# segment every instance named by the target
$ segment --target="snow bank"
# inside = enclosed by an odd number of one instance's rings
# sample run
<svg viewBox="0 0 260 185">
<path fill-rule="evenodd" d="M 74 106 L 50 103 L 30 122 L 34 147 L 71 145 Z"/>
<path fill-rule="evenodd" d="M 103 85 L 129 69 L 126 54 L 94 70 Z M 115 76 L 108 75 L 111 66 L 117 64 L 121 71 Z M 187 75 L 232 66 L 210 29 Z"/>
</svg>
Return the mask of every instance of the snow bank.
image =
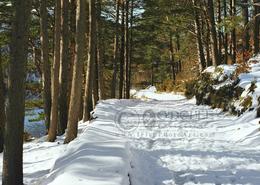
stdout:
<svg viewBox="0 0 260 185">
<path fill-rule="evenodd" d="M 225 77 L 229 77 L 233 75 L 237 67 L 236 65 L 220 65 L 216 67 L 215 66 L 211 66 L 207 68 L 202 72 L 206 73 L 210 73 L 211 74 L 213 79 L 215 79 L 219 81 L 221 81 L 225 79 Z"/>
<path fill-rule="evenodd" d="M 249 60 L 248 63 L 249 69 L 248 73 L 242 73 L 238 75 L 240 76 L 235 76 L 235 73 L 237 68 L 239 64 L 229 65 L 220 65 L 216 67 L 212 66 L 211 66 L 204 70 L 204 73 L 208 73 L 210 74 L 212 79 L 213 79 L 220 83 L 215 84 L 217 85 L 213 85 L 214 90 L 219 90 L 220 88 L 225 87 L 232 86 L 232 83 L 233 84 L 237 85 L 234 87 L 240 87 L 244 90 L 240 96 L 239 100 L 237 100 L 233 103 L 237 111 L 242 111 L 243 107 L 242 104 L 248 101 L 249 105 L 252 104 L 249 108 L 253 108 L 254 109 L 258 107 L 259 105 L 258 99 L 260 96 L 260 55 L 257 55 Z M 237 84 L 235 83 L 238 82 Z"/>
<path fill-rule="evenodd" d="M 65 136 L 58 136 L 56 141 L 52 143 L 50 142 L 46 142 L 47 139 L 46 136 L 39 139 L 29 142 L 24 143 L 23 150 L 23 164 L 24 180 L 24 184 L 29 185 L 39 185 L 39 181 L 47 175 L 58 157 L 66 151 L 67 145 L 63 145 L 64 137 Z M 86 127 L 86 125 L 82 124 L 80 125 L 79 126 L 79 135 L 81 134 Z M 1 152 L 0 157 L 0 173 L 2 173 L 2 167 L 3 155 Z M 2 176 L 0 176 L 0 185 L 2 181 Z"/>
<path fill-rule="evenodd" d="M 130 170 L 130 154 L 128 144 L 128 140 L 124 138 L 119 130 L 114 123 L 114 116 L 116 109 L 120 109 L 120 107 L 110 107 L 111 105 L 116 104 L 116 100 L 112 100 L 108 102 L 99 104 L 96 109 L 97 114 L 93 115 L 99 119 L 88 125 L 83 134 L 73 141 L 67 146 L 66 150 L 62 155 L 55 163 L 49 175 L 42 181 L 41 185 L 73 185 L 84 185 L 88 184 L 93 185 L 129 185 L 129 179 L 128 175 Z"/>
<path fill-rule="evenodd" d="M 181 100 L 186 98 L 183 95 L 171 93 L 161 92 L 157 92 L 157 91 L 156 87 L 152 86 L 149 87 L 143 90 L 138 91 L 134 90 L 131 90 L 131 94 L 134 98 L 141 99 L 146 100 L 144 99 L 159 100 L 163 101 L 166 100 Z"/>
</svg>

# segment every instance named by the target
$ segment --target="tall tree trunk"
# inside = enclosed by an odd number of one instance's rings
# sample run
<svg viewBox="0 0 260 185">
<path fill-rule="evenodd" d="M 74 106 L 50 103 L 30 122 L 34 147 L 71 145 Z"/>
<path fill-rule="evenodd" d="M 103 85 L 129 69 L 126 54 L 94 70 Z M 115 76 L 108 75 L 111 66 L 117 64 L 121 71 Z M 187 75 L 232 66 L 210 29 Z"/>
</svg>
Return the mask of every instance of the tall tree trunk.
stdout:
<svg viewBox="0 0 260 185">
<path fill-rule="evenodd" d="M 43 64 L 43 88 L 44 86 L 43 93 L 44 104 L 45 122 L 46 128 L 47 132 L 48 132 L 50 124 L 51 102 L 51 67 L 49 59 L 49 46 L 48 27 L 48 20 L 47 15 L 48 17 L 47 8 L 47 0 L 42 0 L 40 6 L 40 17 L 41 37 L 41 60 Z"/>
<path fill-rule="evenodd" d="M 232 51 L 232 63 L 236 63 L 236 54 L 237 56 L 236 52 L 237 53 L 236 49 L 237 51 L 236 40 L 236 29 L 234 28 L 231 32 L 231 41 L 232 45 L 231 43 L 232 49 L 231 47 Z M 236 0 L 230 0 L 230 15 L 234 17 L 236 16 Z"/>
<path fill-rule="evenodd" d="M 69 0 L 62 0 L 61 7 L 61 15 L 62 13 L 61 20 L 61 54 L 60 52 L 61 58 L 60 72 L 59 81 L 60 85 L 59 92 L 59 117 L 58 134 L 61 135 L 65 133 L 66 125 L 67 127 L 68 113 L 68 86 L 69 62 L 69 43 L 70 39 L 69 34 L 69 24 L 68 26 L 69 18 L 68 12 L 69 8 Z"/>
<path fill-rule="evenodd" d="M 98 78 L 98 85 L 99 99 L 101 100 L 105 98 L 104 79 L 103 75 L 104 55 L 104 40 L 102 31 L 102 27 L 101 10 L 101 0 L 98 0 L 97 3 L 97 62 Z"/>
<path fill-rule="evenodd" d="M 219 58 L 221 61 L 222 57 L 222 34 L 221 29 L 218 29 L 218 46 Z M 222 20 L 222 11 L 221 4 L 221 0 L 217 0 L 218 8 L 218 20 L 217 18 L 218 24 L 221 24 Z"/>
<path fill-rule="evenodd" d="M 95 58 L 93 68 L 93 81 L 92 96 L 92 103 L 93 109 L 95 108 L 99 99 L 99 95 L 98 97 L 99 92 L 98 81 L 99 81 L 98 76 L 98 66 L 97 61 L 98 63 L 97 59 L 98 59 L 97 53 L 98 55 L 97 50 L 97 49 L 96 47 L 95 54 Z M 98 40 L 97 38 L 96 42 Z"/>
<path fill-rule="evenodd" d="M 228 36 L 227 29 L 225 26 L 224 40 L 224 44 L 223 42 L 224 46 L 224 51 L 225 49 L 224 56 L 224 63 L 227 64 L 228 58 Z M 227 18 L 227 1 L 225 0 L 223 0 L 224 14 L 224 18 Z"/>
<path fill-rule="evenodd" d="M 176 37 L 176 49 L 179 54 L 181 48 L 180 43 L 180 36 L 177 32 Z M 180 58 L 178 61 L 177 67 L 178 65 L 178 72 L 181 72 L 182 70 L 182 66 Z"/>
<path fill-rule="evenodd" d="M 202 34 L 200 22 L 200 17 L 197 9 L 198 4 L 197 4 L 196 0 L 193 0 L 194 11 L 195 19 L 195 27 L 197 43 L 197 49 L 199 60 L 201 70 L 203 70 L 206 66 L 204 51 L 203 46 L 202 38 Z"/>
<path fill-rule="evenodd" d="M 4 137 L 4 129 L 6 120 L 5 107 L 5 89 L 3 73 L 2 64 L 2 59 L 1 50 L 0 53 L 0 153 L 4 152 L 3 151 Z"/>
<path fill-rule="evenodd" d="M 173 42 L 172 37 L 172 33 L 170 33 L 169 36 L 170 37 L 169 40 L 169 44 L 170 58 L 170 62 L 172 70 L 172 79 L 175 83 L 176 77 L 175 66 L 174 55 Z"/>
<path fill-rule="evenodd" d="M 129 48 L 130 46 L 129 53 L 129 65 L 128 76 L 129 76 L 128 80 L 127 85 L 130 90 L 131 86 L 131 82 L 132 70 L 133 54 L 133 27 L 134 11 L 134 0 L 131 0 L 131 9 L 130 24 L 130 29 L 131 27 L 130 33 Z"/>
<path fill-rule="evenodd" d="M 220 61 L 218 49 L 217 35 L 215 21 L 214 9 L 213 0 L 208 0 L 208 10 L 210 25 L 211 34 L 212 46 L 213 61 L 213 65 L 216 66 L 218 65 Z"/>
<path fill-rule="evenodd" d="M 73 69 L 73 78 L 72 80 L 71 99 L 69 107 L 69 113 L 67 130 L 66 137 L 64 143 L 68 143 L 77 137 L 78 123 L 79 118 L 80 114 L 80 109 L 82 98 L 81 100 L 82 94 L 83 67 L 84 61 L 84 51 L 86 38 L 85 37 L 86 27 L 85 23 L 86 17 L 86 1 L 84 0 L 77 0 L 77 17 L 76 42 L 76 52 L 75 61 Z"/>
<path fill-rule="evenodd" d="M 90 0 L 89 3 L 89 38 L 88 57 L 88 62 L 86 79 L 86 83 L 84 97 L 84 102 L 83 121 L 85 122 L 89 120 L 90 118 L 90 112 L 92 108 L 92 103 L 91 99 L 92 99 L 93 80 L 94 65 L 95 61 L 96 39 L 96 17 L 95 0 Z"/>
<path fill-rule="evenodd" d="M 244 25 L 243 40 L 243 50 L 245 51 L 249 51 L 250 47 L 250 40 L 249 27 L 248 22 L 249 24 L 249 19 L 248 0 L 243 0 L 242 3 L 242 7 L 243 11 L 242 12 L 244 20 Z"/>
<path fill-rule="evenodd" d="M 70 105 L 70 101 L 72 85 L 73 72 L 75 57 L 76 53 L 75 49 L 76 45 L 75 37 L 76 39 L 76 17 L 77 1 L 75 0 L 70 0 L 69 15 L 70 24 L 69 25 L 69 29 L 70 35 L 69 33 L 70 39 L 69 48 L 70 52 L 69 54 L 69 58 L 68 81 L 68 101 Z"/>
<path fill-rule="evenodd" d="M 121 40 L 120 57 L 120 66 L 119 83 L 119 99 L 122 99 L 123 97 L 124 80 L 124 59 L 125 51 L 124 53 L 125 49 L 125 0 L 121 0 L 121 7 L 122 5 L 121 9 L 122 13 L 121 18 L 122 16 L 121 21 Z"/>
<path fill-rule="evenodd" d="M 51 113 L 50 126 L 48 134 L 48 141 L 53 142 L 55 141 L 57 132 L 58 114 L 58 107 L 59 87 L 59 78 L 60 58 L 60 48 L 61 28 L 61 0 L 56 0 L 55 11 L 55 24 L 54 43 L 54 60 L 52 68 L 52 82 L 51 87 L 52 93 L 52 100 Z"/>
<path fill-rule="evenodd" d="M 27 58 L 29 23 L 31 4 L 30 0 L 17 0 L 11 2 L 14 9 L 14 14 L 12 28 L 12 32 L 10 52 L 9 74 L 8 79 L 8 103 L 7 105 L 5 134 L 3 164 L 2 185 L 23 185 L 23 137 L 24 123 L 25 101 L 25 69 Z"/>
<path fill-rule="evenodd" d="M 254 54 L 258 54 L 259 52 L 259 37 L 260 21 L 260 17 L 256 15 L 260 12 L 259 9 L 260 9 L 258 5 L 254 5 Z M 259 3 L 260 1 L 260 0 L 254 0 L 254 4 Z"/>
<path fill-rule="evenodd" d="M 128 99 L 130 98 L 130 84 L 128 84 L 129 80 L 129 0 L 126 0 L 125 5 L 125 39 L 124 43 L 125 41 L 124 61 L 125 71 L 124 75 L 125 75 L 124 79 L 125 83 L 125 98 Z"/>
<path fill-rule="evenodd" d="M 115 32 L 114 44 L 113 61 L 113 74 L 111 84 L 111 98 L 115 98 L 116 94 L 116 88 L 117 74 L 118 70 L 119 52 L 119 22 L 120 4 L 120 0 L 116 0 L 116 12 L 115 29 L 116 27 Z"/>
</svg>

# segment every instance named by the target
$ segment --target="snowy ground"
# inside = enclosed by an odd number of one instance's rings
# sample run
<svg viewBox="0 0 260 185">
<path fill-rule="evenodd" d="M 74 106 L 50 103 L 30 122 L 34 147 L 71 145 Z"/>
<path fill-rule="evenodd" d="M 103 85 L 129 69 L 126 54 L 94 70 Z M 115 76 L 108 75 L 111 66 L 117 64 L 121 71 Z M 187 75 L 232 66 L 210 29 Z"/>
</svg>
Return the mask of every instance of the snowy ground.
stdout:
<svg viewBox="0 0 260 185">
<path fill-rule="evenodd" d="M 86 130 L 77 141 L 73 142 L 67 151 L 62 157 L 57 160 L 51 173 L 48 178 L 43 180 L 43 184 L 69 184 L 116 185 L 179 185 L 184 184 L 188 185 L 195 184 L 213 185 L 224 184 L 244 184 L 259 185 L 260 181 L 260 140 L 258 120 L 249 121 L 254 116 L 254 112 L 248 113 L 239 118 L 226 115 L 217 110 L 213 110 L 204 106 L 196 106 L 193 100 L 180 100 L 162 101 L 150 100 L 146 101 L 134 100 L 110 100 L 101 103 L 98 107 L 95 114 L 97 118 Z"/>
<path fill-rule="evenodd" d="M 150 91 L 148 97 L 153 93 L 157 95 L 152 100 L 147 98 L 145 92 L 142 96 L 146 100 L 109 100 L 101 102 L 95 111 L 95 119 L 88 125 L 80 124 L 80 136 L 68 145 L 62 145 L 63 136 L 55 143 L 44 142 L 44 138 L 24 145 L 24 184 L 59 185 L 84 185 L 88 184 L 93 185 L 191 185 L 195 184 L 208 185 L 260 185 L 260 144 L 259 119 L 254 119 L 255 112 L 248 112 L 239 118 L 225 114 L 217 109 L 213 110 L 205 106 L 195 106 L 195 100 L 187 100 L 179 95 L 168 94 L 170 100 L 164 101 L 156 91 Z M 167 99 L 167 95 L 163 93 L 163 99 Z M 175 95 L 177 100 L 172 100 Z"/>
</svg>

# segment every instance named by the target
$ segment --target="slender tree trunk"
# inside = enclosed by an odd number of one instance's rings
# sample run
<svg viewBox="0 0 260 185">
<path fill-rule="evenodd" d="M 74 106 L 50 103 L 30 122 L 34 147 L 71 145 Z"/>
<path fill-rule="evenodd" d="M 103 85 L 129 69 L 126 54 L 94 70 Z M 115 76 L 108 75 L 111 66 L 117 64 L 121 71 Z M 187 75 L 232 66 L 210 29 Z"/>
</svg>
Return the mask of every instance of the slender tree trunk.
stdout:
<svg viewBox="0 0 260 185">
<path fill-rule="evenodd" d="M 218 29 L 218 46 L 219 58 L 221 61 L 222 57 L 222 34 L 221 29 Z M 221 0 L 217 0 L 218 8 L 218 18 L 217 20 L 219 25 L 222 21 L 222 13 L 221 4 Z"/>
<path fill-rule="evenodd" d="M 175 66 L 174 55 L 173 42 L 172 38 L 172 34 L 171 32 L 169 36 L 170 36 L 169 42 L 170 40 L 169 44 L 170 48 L 169 47 L 170 55 L 170 60 L 172 71 L 172 79 L 175 83 L 176 77 Z"/>
<path fill-rule="evenodd" d="M 14 15 L 13 19 L 12 30 L 10 58 L 9 68 L 8 87 L 8 101 L 6 115 L 7 115 L 5 131 L 3 164 L 2 185 L 23 185 L 23 137 L 24 123 L 25 101 L 25 70 L 27 58 L 29 23 L 31 4 L 29 0 L 26 1 L 22 0 L 17 0 L 12 2 L 12 5 L 14 9 Z"/>
<path fill-rule="evenodd" d="M 115 98 L 116 94 L 116 87 L 117 75 L 118 69 L 119 51 L 119 20 L 120 4 L 120 0 L 116 0 L 116 13 L 115 30 L 114 46 L 113 61 L 113 74 L 111 84 L 111 98 Z"/>
<path fill-rule="evenodd" d="M 61 7 L 61 14 L 62 12 L 61 21 L 61 54 L 60 52 L 61 58 L 60 72 L 59 81 L 60 85 L 59 92 L 59 117 L 58 134 L 61 135 L 65 133 L 66 125 L 67 127 L 68 113 L 68 78 L 69 70 L 68 72 L 69 66 L 69 43 L 70 39 L 69 32 L 69 27 L 68 23 L 69 19 L 68 13 L 69 7 L 69 0 L 62 0 Z"/>
<path fill-rule="evenodd" d="M 95 4 L 95 0 L 90 0 L 89 3 L 89 38 L 88 57 L 88 63 L 86 79 L 86 84 L 84 98 L 84 102 L 83 121 L 85 122 L 89 120 L 90 118 L 90 112 L 92 108 L 92 103 L 91 98 L 92 100 L 93 81 L 94 80 L 93 77 L 95 59 L 96 41 L 96 15 Z"/>
<path fill-rule="evenodd" d="M 177 49 L 176 47 L 178 53 L 179 53 L 181 48 L 180 43 L 180 35 L 178 34 L 176 34 L 176 45 Z M 182 66 L 180 58 L 178 61 L 178 71 L 181 72 L 182 70 Z"/>
<path fill-rule="evenodd" d="M 129 0 L 126 0 L 125 5 L 125 42 L 124 40 L 125 44 L 124 58 L 125 74 L 124 72 L 125 78 L 124 76 L 125 84 L 125 98 L 128 99 L 130 98 L 130 84 L 128 84 L 129 80 Z"/>
<path fill-rule="evenodd" d="M 125 53 L 124 55 L 125 45 L 125 0 L 121 0 L 121 2 L 122 10 L 121 8 L 122 13 L 121 18 L 122 16 L 121 25 L 121 41 L 120 58 L 120 66 L 119 83 L 119 99 L 122 99 L 123 97 L 124 80 L 124 57 Z"/>
<path fill-rule="evenodd" d="M 97 61 L 98 63 L 97 59 L 98 59 L 97 53 L 98 55 L 97 50 L 97 49 L 96 47 L 95 54 L 95 58 L 93 68 L 93 82 L 92 97 L 93 110 L 95 108 L 99 99 L 98 93 L 99 95 L 99 89 L 98 85 L 99 81 L 98 76 L 98 66 Z"/>
<path fill-rule="evenodd" d="M 6 120 L 5 107 L 5 89 L 3 73 L 2 65 L 2 61 L 1 50 L 0 53 L 0 153 L 4 152 L 3 151 L 4 137 L 4 129 Z"/>
<path fill-rule="evenodd" d="M 202 21 L 203 21 L 201 26 L 202 34 L 201 41 L 203 45 L 203 37 L 205 37 L 205 43 L 203 47 L 203 53 L 205 52 L 205 54 L 204 58 L 206 67 L 212 66 L 211 51 L 211 40 L 210 25 L 207 12 L 207 9 L 204 9 L 203 14 L 201 16 Z M 200 8 L 203 8 L 203 5 L 206 6 L 208 5 L 205 2 L 204 4 L 200 4 Z M 205 28 L 203 29 L 202 30 L 202 26 L 203 24 Z M 205 47 L 205 51 L 204 50 Z"/>
<path fill-rule="evenodd" d="M 129 72 L 128 76 L 129 76 L 127 84 L 129 91 L 131 87 L 131 84 L 132 69 L 133 55 L 133 27 L 134 11 L 134 0 L 131 0 L 131 10 L 130 25 L 131 30 L 130 31 L 130 37 L 129 46 L 130 44 L 129 48 L 130 46 L 129 53 L 129 67 L 128 74 Z"/>
<path fill-rule="evenodd" d="M 41 60 L 43 64 L 43 88 L 44 86 L 43 93 L 44 103 L 45 123 L 47 132 L 48 132 L 50 124 L 51 103 L 51 67 L 49 59 L 49 46 L 48 27 L 48 21 L 47 14 L 48 16 L 47 9 L 47 0 L 42 0 L 40 6 L 40 16 L 41 36 Z"/>
<path fill-rule="evenodd" d="M 77 17 L 76 42 L 76 52 L 75 61 L 73 69 L 73 77 L 72 81 L 71 98 L 69 109 L 69 113 L 67 130 L 66 137 L 64 142 L 67 143 L 71 141 L 75 138 L 77 137 L 78 123 L 80 113 L 80 109 L 82 93 L 83 68 L 84 60 L 84 51 L 86 38 L 85 37 L 86 27 L 85 23 L 86 17 L 86 1 L 84 0 L 77 0 Z"/>
<path fill-rule="evenodd" d="M 194 9 L 195 21 L 195 27 L 197 43 L 197 48 L 199 60 L 201 70 L 205 69 L 206 65 L 204 52 L 202 38 L 202 33 L 201 29 L 200 20 L 199 14 L 197 8 L 198 5 L 196 1 L 197 0 L 193 0 L 193 4 L 195 11 Z"/>
<path fill-rule="evenodd" d="M 97 3 L 97 36 L 98 34 L 97 41 L 97 62 L 98 78 L 98 85 L 99 99 L 101 100 L 105 98 L 104 79 L 103 75 L 104 55 L 104 40 L 102 31 L 102 27 L 101 10 L 101 0 L 98 0 Z"/>
<path fill-rule="evenodd" d="M 231 41 L 232 45 L 231 43 L 232 49 L 231 47 L 232 51 L 232 63 L 236 63 L 236 56 L 237 52 L 236 49 L 237 51 L 236 40 L 236 29 L 234 28 L 231 32 Z M 230 15 L 234 17 L 236 16 L 236 0 L 230 0 Z"/>
<path fill-rule="evenodd" d="M 211 34 L 212 45 L 213 61 L 213 65 L 216 66 L 218 65 L 220 61 L 218 49 L 217 35 L 215 21 L 214 9 L 213 0 L 208 0 L 208 11 L 210 24 Z"/>
<path fill-rule="evenodd" d="M 52 68 L 52 100 L 51 113 L 50 126 L 48 134 L 48 141 L 53 142 L 55 141 L 57 132 L 58 114 L 58 107 L 59 87 L 59 78 L 60 58 L 60 47 L 61 27 L 61 0 L 56 0 L 55 11 L 55 24 L 54 43 L 54 60 Z"/>
<path fill-rule="evenodd" d="M 75 37 L 76 39 L 76 17 L 77 1 L 75 0 L 70 0 L 69 15 L 70 24 L 69 25 L 69 29 L 70 35 L 69 33 L 70 38 L 69 49 L 70 50 L 69 57 L 69 67 L 68 72 L 69 70 L 68 79 L 68 102 L 70 102 L 71 93 L 72 85 L 73 72 L 75 57 L 76 53 L 75 49 L 76 45 Z"/>
<path fill-rule="evenodd" d="M 208 29 L 207 33 L 206 44 L 206 67 L 212 66 L 212 62 L 210 52 L 211 48 L 209 47 L 211 46 L 210 43 L 210 33 L 209 35 L 210 31 Z"/>
<path fill-rule="evenodd" d="M 248 4 L 248 0 L 244 0 L 242 1 L 243 5 L 242 6 L 243 10 L 242 12 L 244 20 L 244 25 L 243 40 L 243 50 L 245 51 L 249 51 L 250 47 L 250 40 L 249 27 L 248 22 L 249 24 L 249 15 Z"/>
<path fill-rule="evenodd" d="M 154 86 L 154 65 L 152 60 L 151 63 L 152 64 L 151 67 L 151 72 L 152 70 L 151 77 L 151 85 Z"/>
<path fill-rule="evenodd" d="M 227 30 L 225 27 L 224 40 L 224 48 L 225 52 L 224 55 L 224 63 L 227 64 L 228 58 L 228 37 Z M 224 17 L 227 18 L 227 1 L 225 0 L 223 0 L 224 12 Z"/>
<path fill-rule="evenodd" d="M 259 9 L 260 9 L 259 6 L 255 5 L 254 6 L 254 54 L 258 54 L 259 52 L 259 34 L 260 24 L 260 20 L 259 16 L 256 15 L 260 12 Z M 254 0 L 254 3 L 259 3 L 260 1 L 260 0 Z"/>
</svg>

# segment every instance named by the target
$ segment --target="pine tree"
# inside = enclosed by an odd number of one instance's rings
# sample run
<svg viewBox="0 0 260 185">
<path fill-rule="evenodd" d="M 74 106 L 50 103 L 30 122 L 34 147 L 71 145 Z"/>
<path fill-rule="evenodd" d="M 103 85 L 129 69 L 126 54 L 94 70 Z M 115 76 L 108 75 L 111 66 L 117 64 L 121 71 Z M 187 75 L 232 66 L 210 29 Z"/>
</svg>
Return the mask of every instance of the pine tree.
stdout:
<svg viewBox="0 0 260 185">
<path fill-rule="evenodd" d="M 202 37 L 202 33 L 201 29 L 200 20 L 198 9 L 198 6 L 196 0 L 193 0 L 194 11 L 194 15 L 195 19 L 194 22 L 196 35 L 197 45 L 197 49 L 200 65 L 201 70 L 203 70 L 206 66 L 204 51 L 203 46 Z"/>
<path fill-rule="evenodd" d="M 116 94 L 116 88 L 117 74 L 118 70 L 119 54 L 119 22 L 120 4 L 120 0 L 116 0 L 116 11 L 115 28 L 114 44 L 113 59 L 113 74 L 111 84 L 111 98 L 115 98 Z"/>
<path fill-rule="evenodd" d="M 41 60 L 43 64 L 43 88 L 44 86 L 43 92 L 44 104 L 45 122 L 47 131 L 48 131 L 50 124 L 51 101 L 51 67 L 49 59 L 49 46 L 48 27 L 48 21 L 47 4 L 47 0 L 42 0 L 40 6 L 40 16 L 41 36 Z"/>
<path fill-rule="evenodd" d="M 243 40 L 243 50 L 245 51 L 249 51 L 250 47 L 250 40 L 249 25 L 248 26 L 249 20 L 249 15 L 248 4 L 248 0 L 243 0 L 242 3 L 242 7 L 243 11 L 242 11 L 244 22 Z"/>
<path fill-rule="evenodd" d="M 85 122 L 89 120 L 90 118 L 90 112 L 92 109 L 92 101 L 93 81 L 94 81 L 93 74 L 94 66 L 96 55 L 96 13 L 95 0 L 90 0 L 89 3 L 89 38 L 88 57 L 88 64 L 87 68 L 86 81 L 84 97 L 84 102 L 83 121 Z"/>
<path fill-rule="evenodd" d="M 27 58 L 29 23 L 31 4 L 29 0 L 15 0 L 11 3 L 14 9 L 14 14 L 12 28 L 12 34 L 11 38 L 9 71 L 8 82 L 8 101 L 6 115 L 7 115 L 6 120 L 4 148 L 3 164 L 2 185 L 23 185 L 23 134 L 24 126 L 25 100 L 25 70 Z"/>
<path fill-rule="evenodd" d="M 58 107 L 59 87 L 59 78 L 60 58 L 60 48 L 61 28 L 61 2 L 60 0 L 56 0 L 55 11 L 55 21 L 54 50 L 54 60 L 52 70 L 52 84 L 51 88 L 52 92 L 52 100 L 51 113 L 50 126 L 48 134 L 48 141 L 53 142 L 55 141 L 57 132 L 58 116 Z"/>
<path fill-rule="evenodd" d="M 97 0 L 97 38 L 97 58 L 96 62 L 97 66 L 97 76 L 98 84 L 99 100 L 103 100 L 105 98 L 105 94 L 104 77 L 104 69 L 103 71 L 104 65 L 105 49 L 104 46 L 104 38 L 102 30 L 103 26 L 102 22 L 101 13 L 102 6 L 100 5 L 102 4 L 101 0 Z"/>
<path fill-rule="evenodd" d="M 210 26 L 211 33 L 212 47 L 213 61 L 213 65 L 216 66 L 218 65 L 220 61 L 218 47 L 217 35 L 216 28 L 215 20 L 214 7 L 213 0 L 208 0 L 208 10 Z"/>
<path fill-rule="evenodd" d="M 130 92 L 129 75 L 129 0 L 126 0 L 125 5 L 125 28 L 124 33 L 125 31 L 124 37 L 125 35 L 124 41 L 125 45 L 124 52 L 124 67 L 125 65 L 124 74 L 124 84 L 125 90 L 124 97 L 127 99 L 131 98 L 130 97 Z"/>
<path fill-rule="evenodd" d="M 124 74 L 125 52 L 125 0 L 121 0 L 121 32 L 121 40 L 120 55 L 120 59 L 119 76 L 119 99 L 122 99 L 124 94 Z"/>
<path fill-rule="evenodd" d="M 86 14 L 86 1 L 84 0 L 78 0 L 77 3 L 77 18 L 76 39 L 76 52 L 75 61 L 73 69 L 73 73 L 72 84 L 70 103 L 69 110 L 68 125 L 68 129 L 66 135 L 65 143 L 67 143 L 74 139 L 77 135 L 77 126 L 79 118 L 80 105 L 82 90 L 83 71 L 84 57 L 84 51 L 86 38 L 85 37 L 86 28 L 85 24 Z"/>
<path fill-rule="evenodd" d="M 259 15 L 258 15 L 260 11 L 259 12 L 259 8 L 260 10 L 259 5 L 256 4 L 260 2 L 259 0 L 255 0 L 253 1 L 254 3 L 254 54 L 258 54 L 259 52 L 259 36 L 260 24 L 260 20 Z"/>
<path fill-rule="evenodd" d="M 232 59 L 232 63 L 236 63 L 237 48 L 236 41 L 237 40 L 236 35 L 236 30 L 234 27 L 231 32 L 231 43 Z M 234 17 L 236 16 L 236 0 L 230 0 L 230 15 Z"/>
<path fill-rule="evenodd" d="M 6 120 L 5 107 L 5 87 L 3 74 L 2 63 L 2 55 L 0 50 L 0 153 L 4 152 L 3 151 L 4 137 L 4 129 Z"/>
<path fill-rule="evenodd" d="M 61 47 L 60 56 L 61 60 L 60 71 L 59 81 L 60 85 L 59 92 L 59 104 L 58 108 L 59 112 L 59 118 L 58 131 L 59 135 L 62 135 L 65 131 L 67 125 L 68 115 L 68 90 L 69 60 L 70 60 L 69 55 L 69 43 L 70 39 L 69 30 L 69 23 L 68 25 L 69 19 L 69 0 L 62 0 L 61 7 Z"/>
</svg>

